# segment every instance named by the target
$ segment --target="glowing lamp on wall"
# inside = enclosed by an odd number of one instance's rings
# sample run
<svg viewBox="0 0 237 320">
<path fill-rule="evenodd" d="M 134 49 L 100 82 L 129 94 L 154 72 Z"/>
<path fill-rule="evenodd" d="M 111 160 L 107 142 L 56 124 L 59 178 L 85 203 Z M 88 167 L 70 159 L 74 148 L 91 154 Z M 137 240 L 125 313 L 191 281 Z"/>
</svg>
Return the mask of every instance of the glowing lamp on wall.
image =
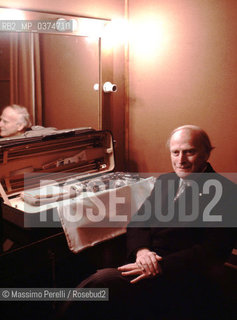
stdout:
<svg viewBox="0 0 237 320">
<path fill-rule="evenodd" d="M 106 20 L 89 18 L 79 18 L 73 20 L 74 26 L 73 31 L 76 31 L 77 34 L 81 36 L 85 36 L 93 38 L 98 38 L 103 36 L 105 28 L 110 21 Z"/>
<path fill-rule="evenodd" d="M 141 16 L 131 21 L 130 28 L 129 42 L 131 51 L 138 56 L 143 60 L 149 60 L 151 61 L 158 56 L 160 56 L 169 48 L 168 43 L 170 43 L 171 32 L 170 31 L 170 24 L 165 17 L 151 14 L 147 14 L 146 16 Z"/>
<path fill-rule="evenodd" d="M 24 12 L 23 12 L 20 10 L 16 9 L 0 8 L 0 20 L 24 20 L 25 18 Z"/>
<path fill-rule="evenodd" d="M 102 37 L 103 39 L 103 44 L 104 48 L 109 49 L 115 46 L 126 43 L 128 40 L 129 29 L 128 22 L 126 19 L 122 18 L 115 18 L 109 23 L 105 26 L 104 32 Z"/>
</svg>

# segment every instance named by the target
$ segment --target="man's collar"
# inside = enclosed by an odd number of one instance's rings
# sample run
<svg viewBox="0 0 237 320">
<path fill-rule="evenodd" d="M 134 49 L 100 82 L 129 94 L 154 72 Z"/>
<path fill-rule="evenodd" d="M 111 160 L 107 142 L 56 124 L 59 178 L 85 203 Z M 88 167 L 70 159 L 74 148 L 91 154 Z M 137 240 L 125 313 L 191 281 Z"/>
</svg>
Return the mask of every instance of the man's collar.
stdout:
<svg viewBox="0 0 237 320">
<path fill-rule="evenodd" d="M 201 176 L 202 177 L 205 177 L 206 179 L 206 175 L 202 175 L 205 173 L 215 173 L 214 169 L 212 167 L 209 162 L 207 162 L 204 167 L 202 171 L 198 172 L 192 173 L 188 176 L 187 175 L 187 179 L 179 178 L 177 175 L 179 183 L 178 185 L 180 186 L 183 182 L 184 181 L 195 180 L 199 180 Z M 189 185 L 187 184 L 186 184 L 187 186 Z"/>
</svg>

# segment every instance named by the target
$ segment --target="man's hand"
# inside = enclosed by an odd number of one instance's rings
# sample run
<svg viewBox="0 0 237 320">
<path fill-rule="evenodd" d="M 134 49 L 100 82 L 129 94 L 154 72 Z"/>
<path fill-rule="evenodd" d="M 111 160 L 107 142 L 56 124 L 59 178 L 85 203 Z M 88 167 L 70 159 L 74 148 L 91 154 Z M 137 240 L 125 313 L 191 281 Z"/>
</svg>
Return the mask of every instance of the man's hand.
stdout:
<svg viewBox="0 0 237 320">
<path fill-rule="evenodd" d="M 131 283 L 135 283 L 142 279 L 149 277 L 144 273 L 140 267 L 138 267 L 136 263 L 131 263 L 118 267 L 119 272 L 120 271 L 123 271 L 120 273 L 124 276 L 133 276 L 137 275 L 138 276 L 129 282 Z"/>
<path fill-rule="evenodd" d="M 135 263 L 132 263 L 124 265 L 118 268 L 119 271 L 122 271 L 122 275 L 125 276 L 138 276 L 129 282 L 134 283 L 135 283 L 143 279 L 153 277 L 160 273 L 161 271 L 158 265 L 158 261 L 162 260 L 162 258 L 155 253 L 147 249 L 142 249 L 137 252 L 137 258 Z"/>
<path fill-rule="evenodd" d="M 140 267 L 146 274 L 155 276 L 157 274 L 161 271 L 159 268 L 158 261 L 162 260 L 162 257 L 158 256 L 155 252 L 153 252 L 146 248 L 138 250 L 136 257 L 136 262 L 139 268 Z"/>
</svg>

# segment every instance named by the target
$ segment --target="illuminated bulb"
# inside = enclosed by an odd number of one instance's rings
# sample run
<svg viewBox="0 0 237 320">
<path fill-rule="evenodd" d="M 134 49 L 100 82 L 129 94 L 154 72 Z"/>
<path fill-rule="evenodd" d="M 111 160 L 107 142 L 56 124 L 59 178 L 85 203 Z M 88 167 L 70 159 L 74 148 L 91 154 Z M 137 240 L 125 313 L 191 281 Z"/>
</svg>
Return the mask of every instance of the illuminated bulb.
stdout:
<svg viewBox="0 0 237 320">
<path fill-rule="evenodd" d="M 129 37 L 130 50 L 135 53 L 137 57 L 139 57 L 143 60 L 151 61 L 159 56 L 164 55 L 169 46 L 171 36 L 169 23 L 164 17 L 151 15 L 142 16 L 131 24 L 130 32 Z"/>
<path fill-rule="evenodd" d="M 21 10 L 15 9 L 9 9 L 3 8 L 5 9 L 0 9 L 0 20 L 23 20 L 25 19 L 25 15 L 24 14 Z"/>
<path fill-rule="evenodd" d="M 129 31 L 128 27 L 128 23 L 126 19 L 118 18 L 119 19 L 115 19 L 108 23 L 107 24 L 104 29 L 104 34 L 103 32 L 102 39 L 103 47 L 106 49 L 110 49 L 115 46 L 121 44 L 125 43 L 128 39 L 128 35 Z"/>
<path fill-rule="evenodd" d="M 106 22 L 104 20 L 92 19 L 82 18 L 79 20 L 79 24 L 78 31 L 80 35 L 83 35 L 95 38 L 95 37 L 100 38 L 103 33 Z"/>
</svg>

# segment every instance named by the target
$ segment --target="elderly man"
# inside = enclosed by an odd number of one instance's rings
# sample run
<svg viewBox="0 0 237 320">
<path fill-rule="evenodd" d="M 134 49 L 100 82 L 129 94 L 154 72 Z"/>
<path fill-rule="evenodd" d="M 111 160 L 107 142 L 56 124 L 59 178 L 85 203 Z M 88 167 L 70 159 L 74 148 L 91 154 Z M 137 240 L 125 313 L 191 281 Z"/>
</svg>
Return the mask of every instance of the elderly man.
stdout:
<svg viewBox="0 0 237 320">
<path fill-rule="evenodd" d="M 164 174 L 158 178 L 151 194 L 129 224 L 127 230 L 127 251 L 129 263 L 119 267 L 118 269 L 110 268 L 99 270 L 81 283 L 79 288 L 109 288 L 109 302 L 94 304 L 92 309 L 88 304 L 72 305 L 65 315 L 69 317 L 77 312 L 82 316 L 88 317 L 89 313 L 98 312 L 103 319 L 160 319 L 160 315 L 167 315 L 171 310 L 177 316 L 173 319 L 222 319 L 221 303 L 217 303 L 219 291 L 215 279 L 222 267 L 234 244 L 235 237 L 234 228 L 227 228 L 232 221 L 223 216 L 229 217 L 234 209 L 234 197 L 236 197 L 236 186 L 230 181 L 215 172 L 207 161 L 213 148 L 207 135 L 201 128 L 191 125 L 186 125 L 176 129 L 172 132 L 168 142 L 174 173 Z M 198 214 L 194 218 L 183 211 L 191 209 Z M 141 219 L 147 215 L 150 219 Z M 218 200 L 214 205 L 213 198 Z M 216 198 L 217 189 L 220 194 Z M 215 308 L 210 308 L 216 303 Z M 207 211 L 211 208 L 211 213 Z M 213 225 L 209 224 L 214 221 Z"/>
<path fill-rule="evenodd" d="M 30 117 L 28 112 L 26 108 L 18 105 L 13 104 L 9 106 L 5 107 L 2 113 L 0 123 L 0 135 L 2 138 L 9 137 L 14 137 L 22 134 L 31 126 Z"/>
</svg>

